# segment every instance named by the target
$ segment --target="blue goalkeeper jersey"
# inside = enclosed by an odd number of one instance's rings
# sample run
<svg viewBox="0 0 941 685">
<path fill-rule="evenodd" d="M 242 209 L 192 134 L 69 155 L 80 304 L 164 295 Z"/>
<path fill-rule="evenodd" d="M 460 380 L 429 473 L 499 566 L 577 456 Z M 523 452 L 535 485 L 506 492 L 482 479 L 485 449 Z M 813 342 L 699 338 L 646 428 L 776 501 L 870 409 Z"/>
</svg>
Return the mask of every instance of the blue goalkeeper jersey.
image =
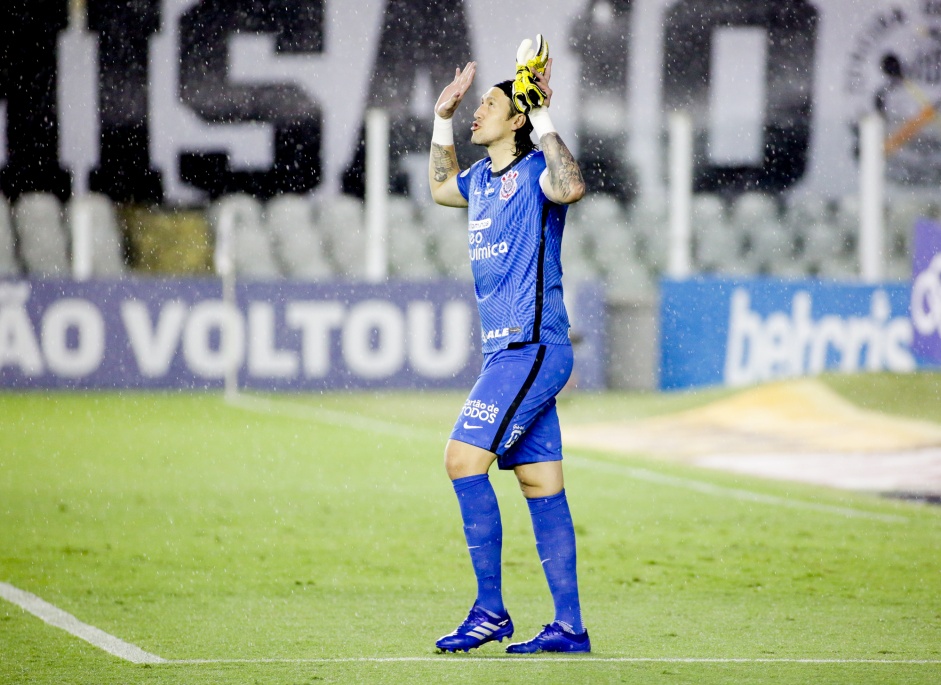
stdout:
<svg viewBox="0 0 941 685">
<path fill-rule="evenodd" d="M 536 343 L 569 344 L 569 322 L 563 300 L 560 249 L 567 207 L 550 201 L 539 186 L 539 177 L 547 165 L 542 151 L 533 151 L 516 160 L 506 169 L 494 172 L 489 157 L 479 161 L 457 176 L 458 188 L 469 204 L 469 252 L 481 324 L 482 351 L 487 354 L 514 344 Z"/>
</svg>

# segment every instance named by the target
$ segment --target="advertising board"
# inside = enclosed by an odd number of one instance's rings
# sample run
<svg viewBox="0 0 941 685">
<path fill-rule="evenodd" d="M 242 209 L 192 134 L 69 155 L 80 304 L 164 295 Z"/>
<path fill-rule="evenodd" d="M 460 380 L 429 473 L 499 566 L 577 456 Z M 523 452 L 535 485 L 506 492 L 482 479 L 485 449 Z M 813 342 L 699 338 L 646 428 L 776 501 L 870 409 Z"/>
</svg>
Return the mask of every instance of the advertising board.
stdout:
<svg viewBox="0 0 941 685">
<path fill-rule="evenodd" d="M 872 371 L 912 372 L 919 366 L 913 351 L 913 325 L 909 314 L 910 288 L 908 283 L 874 285 L 814 280 L 698 278 L 684 281 L 663 280 L 661 287 L 660 388 L 671 389 L 713 385 L 743 386 L 768 381 L 829 371 L 849 372 Z"/>
<path fill-rule="evenodd" d="M 81 282 L 37 279 L 0 281 L 0 388 L 33 389 L 221 389 L 227 374 L 235 372 L 240 388 L 295 391 L 384 388 L 438 389 L 471 387 L 481 365 L 479 324 L 474 296 L 467 284 L 455 281 L 380 284 L 344 283 L 315 284 L 292 281 L 238 283 L 234 301 L 225 301 L 221 282 L 216 279 L 134 279 Z M 603 387 L 604 313 L 600 287 L 587 285 L 572 292 L 579 326 L 576 366 L 579 385 L 587 390 Z"/>
</svg>

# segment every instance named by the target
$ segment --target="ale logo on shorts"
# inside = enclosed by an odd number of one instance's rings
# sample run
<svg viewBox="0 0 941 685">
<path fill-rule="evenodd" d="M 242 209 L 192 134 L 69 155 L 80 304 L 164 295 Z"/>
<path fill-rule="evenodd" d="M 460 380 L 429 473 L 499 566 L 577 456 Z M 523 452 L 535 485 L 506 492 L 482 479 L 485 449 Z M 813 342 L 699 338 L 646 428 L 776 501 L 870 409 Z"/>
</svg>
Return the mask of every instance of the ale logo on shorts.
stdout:
<svg viewBox="0 0 941 685">
<path fill-rule="evenodd" d="M 518 188 L 517 179 L 520 173 L 514 169 L 501 176 L 501 183 L 500 198 L 505 201 L 510 199 L 514 195 Z"/>
</svg>

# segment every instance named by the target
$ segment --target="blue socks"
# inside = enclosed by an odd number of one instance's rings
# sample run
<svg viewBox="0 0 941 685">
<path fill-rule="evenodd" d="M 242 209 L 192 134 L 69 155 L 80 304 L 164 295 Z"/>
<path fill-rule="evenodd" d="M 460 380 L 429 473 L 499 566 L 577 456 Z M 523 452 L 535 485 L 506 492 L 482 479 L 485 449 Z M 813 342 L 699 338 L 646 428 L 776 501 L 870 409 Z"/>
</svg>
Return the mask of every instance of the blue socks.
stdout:
<svg viewBox="0 0 941 685">
<path fill-rule="evenodd" d="M 550 497 L 527 499 L 531 515 L 538 552 L 555 606 L 555 621 L 577 635 L 585 631 L 582 621 L 577 580 L 575 534 L 566 495 L 564 490 Z"/>
<path fill-rule="evenodd" d="M 585 631 L 582 621 L 577 580 L 575 534 L 565 491 L 549 497 L 527 499 L 536 540 L 536 546 L 555 606 L 555 621 L 577 635 Z M 502 550 L 502 524 L 496 496 L 487 474 L 458 478 L 452 482 L 459 503 L 465 535 L 478 585 L 476 605 L 494 614 L 501 615 L 506 614 L 502 596 L 501 554 Z"/>
<path fill-rule="evenodd" d="M 497 499 L 487 473 L 457 479 L 452 482 L 460 507 L 465 535 L 478 585 L 478 593 L 475 604 L 492 613 L 500 615 L 506 614 L 502 596 L 501 554 L 502 550 L 502 524 Z"/>
</svg>

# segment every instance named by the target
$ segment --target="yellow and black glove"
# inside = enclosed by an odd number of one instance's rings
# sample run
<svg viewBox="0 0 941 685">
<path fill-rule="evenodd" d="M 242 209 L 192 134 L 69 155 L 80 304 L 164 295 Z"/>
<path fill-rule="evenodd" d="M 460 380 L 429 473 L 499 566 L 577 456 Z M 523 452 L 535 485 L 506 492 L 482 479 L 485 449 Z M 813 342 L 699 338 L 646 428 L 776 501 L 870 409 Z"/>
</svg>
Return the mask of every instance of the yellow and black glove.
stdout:
<svg viewBox="0 0 941 685">
<path fill-rule="evenodd" d="M 526 113 L 532 108 L 542 106 L 545 100 L 545 94 L 536 84 L 533 79 L 533 71 L 543 73 L 549 58 L 549 51 L 547 41 L 538 33 L 534 47 L 533 41 L 528 38 L 522 41 L 517 52 L 517 65 L 516 74 L 513 84 L 513 101 L 517 110 L 522 113 Z"/>
</svg>

